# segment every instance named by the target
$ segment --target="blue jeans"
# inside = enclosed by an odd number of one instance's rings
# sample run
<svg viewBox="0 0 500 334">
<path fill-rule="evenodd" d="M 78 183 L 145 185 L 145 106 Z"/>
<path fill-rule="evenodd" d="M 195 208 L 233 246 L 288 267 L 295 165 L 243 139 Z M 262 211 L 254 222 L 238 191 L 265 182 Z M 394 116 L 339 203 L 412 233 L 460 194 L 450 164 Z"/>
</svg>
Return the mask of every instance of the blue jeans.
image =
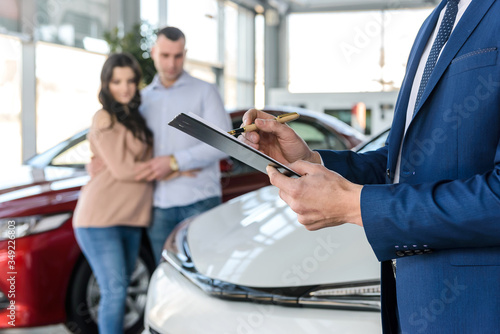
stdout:
<svg viewBox="0 0 500 334">
<path fill-rule="evenodd" d="M 98 313 L 98 326 L 100 334 L 118 334 L 123 333 L 124 316 L 127 291 L 131 275 L 134 271 L 140 245 L 142 229 L 138 227 L 118 226 L 106 228 L 75 228 L 75 235 L 79 245 L 90 265 L 99 285 L 100 295 L 100 299 Z"/>
<path fill-rule="evenodd" d="M 153 253 L 156 263 L 160 262 L 162 250 L 166 239 L 176 226 L 179 223 L 185 219 L 208 210 L 220 204 L 222 199 L 219 197 L 212 197 L 186 206 L 167 208 L 166 209 L 155 207 L 153 208 L 151 225 L 148 230 L 148 235 L 150 240 Z"/>
</svg>

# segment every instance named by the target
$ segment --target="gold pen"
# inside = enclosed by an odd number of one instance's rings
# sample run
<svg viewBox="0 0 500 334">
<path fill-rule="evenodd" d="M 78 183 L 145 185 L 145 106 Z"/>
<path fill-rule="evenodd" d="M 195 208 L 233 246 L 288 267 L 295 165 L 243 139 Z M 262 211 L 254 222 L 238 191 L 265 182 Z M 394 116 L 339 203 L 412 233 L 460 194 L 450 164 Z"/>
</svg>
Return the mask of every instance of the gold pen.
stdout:
<svg viewBox="0 0 500 334">
<path fill-rule="evenodd" d="M 293 113 L 288 113 L 280 115 L 275 118 L 279 123 L 284 123 L 292 121 L 298 119 L 300 115 L 296 112 L 291 112 Z M 244 127 L 239 128 L 229 131 L 228 134 L 233 135 L 238 135 L 245 132 L 248 132 L 257 130 L 257 128 L 255 124 L 251 124 Z"/>
</svg>

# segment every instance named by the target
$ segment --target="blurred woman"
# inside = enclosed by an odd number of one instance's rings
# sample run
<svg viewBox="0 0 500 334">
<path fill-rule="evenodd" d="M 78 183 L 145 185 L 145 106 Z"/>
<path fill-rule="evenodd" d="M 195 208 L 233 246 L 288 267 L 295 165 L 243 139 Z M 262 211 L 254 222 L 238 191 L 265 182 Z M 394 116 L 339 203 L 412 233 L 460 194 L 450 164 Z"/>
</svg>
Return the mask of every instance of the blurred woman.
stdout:
<svg viewBox="0 0 500 334">
<path fill-rule="evenodd" d="M 152 157 L 153 136 L 138 110 L 141 100 L 138 87 L 142 74 L 138 63 L 130 54 L 112 54 L 104 63 L 101 74 L 101 89 L 98 96 L 103 108 L 94 115 L 88 136 L 94 161 L 99 161 L 99 168 L 90 173 L 91 179 L 81 192 L 73 219 L 73 223 L 76 239 L 90 265 L 99 285 L 101 297 L 98 314 L 98 326 L 100 334 L 114 334 L 123 333 L 125 304 L 130 277 L 134 269 L 140 246 L 142 229 L 149 224 L 152 201 L 153 183 L 135 180 L 135 169 Z"/>
</svg>

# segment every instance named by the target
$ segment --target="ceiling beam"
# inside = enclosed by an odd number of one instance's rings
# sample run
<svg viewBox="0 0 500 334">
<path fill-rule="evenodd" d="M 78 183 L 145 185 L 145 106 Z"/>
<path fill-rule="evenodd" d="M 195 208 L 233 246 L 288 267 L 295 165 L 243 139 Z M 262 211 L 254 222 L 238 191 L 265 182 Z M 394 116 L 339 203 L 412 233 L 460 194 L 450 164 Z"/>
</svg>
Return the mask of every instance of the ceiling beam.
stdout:
<svg viewBox="0 0 500 334">
<path fill-rule="evenodd" d="M 230 1 L 240 6 L 253 11 L 256 11 L 256 7 L 260 6 L 263 7 L 266 5 L 266 1 L 264 0 L 232 0 Z"/>
<path fill-rule="evenodd" d="M 367 1 L 355 0 L 351 1 L 345 0 L 286 0 L 289 4 L 289 13 L 312 12 L 352 11 L 361 10 L 405 9 L 406 8 L 424 8 L 435 7 L 441 0 L 388 0 L 384 1 L 380 0 L 376 1 Z"/>
</svg>

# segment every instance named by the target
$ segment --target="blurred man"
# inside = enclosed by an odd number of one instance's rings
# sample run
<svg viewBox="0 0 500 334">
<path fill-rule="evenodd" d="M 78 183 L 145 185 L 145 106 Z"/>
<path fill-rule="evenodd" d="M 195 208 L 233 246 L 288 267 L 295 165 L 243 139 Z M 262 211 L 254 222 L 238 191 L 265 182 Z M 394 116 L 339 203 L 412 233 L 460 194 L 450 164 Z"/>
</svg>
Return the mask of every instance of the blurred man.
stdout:
<svg viewBox="0 0 500 334">
<path fill-rule="evenodd" d="M 223 129 L 230 129 L 230 119 L 224 108 L 222 100 L 215 86 L 191 76 L 183 69 L 186 56 L 186 38 L 180 29 L 173 27 L 167 27 L 160 30 L 155 44 L 151 51 L 157 73 L 152 83 L 142 91 L 142 99 L 141 112 L 154 135 L 154 158 L 140 173 L 137 177 L 157 181 L 154 193 L 154 203 L 152 223 L 148 231 L 156 262 L 160 259 L 163 245 L 167 237 L 177 224 L 186 218 L 207 210 L 221 203 L 220 167 L 219 160 L 225 157 L 223 153 L 168 125 L 171 120 L 180 113 L 194 113 Z M 193 171 L 190 175 L 176 173 Z"/>
</svg>

